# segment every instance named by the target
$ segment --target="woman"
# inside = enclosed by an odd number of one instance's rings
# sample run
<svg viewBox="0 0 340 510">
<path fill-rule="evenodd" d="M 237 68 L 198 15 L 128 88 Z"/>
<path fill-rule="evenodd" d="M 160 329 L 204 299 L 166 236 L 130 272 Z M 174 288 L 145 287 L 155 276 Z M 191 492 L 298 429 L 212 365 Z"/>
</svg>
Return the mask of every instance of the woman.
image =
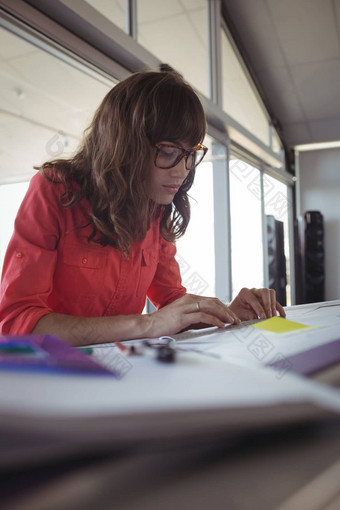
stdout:
<svg viewBox="0 0 340 510">
<path fill-rule="evenodd" d="M 284 317 L 284 310 L 276 301 L 274 291 L 267 289 L 244 289 L 228 307 L 217 299 L 187 294 L 181 282 L 174 241 L 184 234 L 191 216 L 187 193 L 193 182 L 196 168 L 208 150 L 202 144 L 205 133 L 205 120 L 203 108 L 193 89 L 176 73 L 143 72 L 134 74 L 114 87 L 104 99 L 87 131 L 82 145 L 73 158 L 45 163 L 40 173 L 32 178 L 28 192 L 18 212 L 14 232 L 5 257 L 1 289 L 0 315 L 1 333 L 6 334 L 47 333 L 56 335 L 74 345 L 174 334 L 186 328 L 202 325 L 223 327 L 227 323 L 237 323 L 245 319 L 274 316 L 278 312 Z M 157 312 L 142 315 L 146 296 L 156 305 Z"/>
</svg>

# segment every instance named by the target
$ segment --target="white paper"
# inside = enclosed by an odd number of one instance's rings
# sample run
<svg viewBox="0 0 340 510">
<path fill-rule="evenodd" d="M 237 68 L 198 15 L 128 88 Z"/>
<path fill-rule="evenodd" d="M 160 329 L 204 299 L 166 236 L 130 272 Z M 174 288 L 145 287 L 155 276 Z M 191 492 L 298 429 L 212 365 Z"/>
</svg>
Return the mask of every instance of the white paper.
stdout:
<svg viewBox="0 0 340 510">
<path fill-rule="evenodd" d="M 195 338 L 178 341 L 178 358 L 176 363 L 165 364 L 146 356 L 133 356 L 126 358 L 113 346 L 96 346 L 95 357 L 108 366 L 117 363 L 117 355 L 128 364 L 128 369 L 121 379 L 106 377 L 35 374 L 1 371 L 0 376 L 0 405 L 3 413 L 34 414 L 43 416 L 94 416 L 165 410 L 169 411 L 240 406 L 259 406 L 285 402 L 310 401 L 339 411 L 340 396 L 338 391 L 290 373 L 262 367 L 272 358 L 279 354 L 285 355 L 338 338 L 339 326 L 331 326 L 328 314 L 322 329 L 300 330 L 292 334 L 274 334 L 249 327 L 223 330 L 214 328 L 204 332 L 198 332 Z M 260 338 L 268 346 L 261 350 Z M 304 307 L 303 313 L 313 308 Z M 339 308 L 333 307 L 333 311 L 337 312 Z M 218 355 L 218 359 L 208 354 Z"/>
<path fill-rule="evenodd" d="M 180 350 L 193 348 L 202 352 L 213 354 L 228 362 L 234 362 L 244 366 L 258 366 L 267 364 L 281 356 L 287 356 L 308 350 L 319 345 L 324 345 L 340 337 L 340 301 L 331 302 L 311 304 L 286 308 L 287 319 L 312 327 L 314 329 L 302 329 L 285 333 L 275 333 L 245 325 L 234 327 L 228 327 L 224 330 L 215 328 L 199 334 L 195 338 L 195 334 L 192 330 L 189 339 L 187 333 L 175 336 L 178 340 Z"/>
</svg>

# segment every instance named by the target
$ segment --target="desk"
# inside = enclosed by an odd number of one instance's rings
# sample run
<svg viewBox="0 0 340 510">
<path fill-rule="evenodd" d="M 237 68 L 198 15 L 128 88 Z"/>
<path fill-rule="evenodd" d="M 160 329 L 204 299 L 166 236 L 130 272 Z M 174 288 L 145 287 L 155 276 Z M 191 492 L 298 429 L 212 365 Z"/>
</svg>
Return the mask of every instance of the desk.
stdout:
<svg viewBox="0 0 340 510">
<path fill-rule="evenodd" d="M 271 510 L 329 469 L 329 477 L 336 476 L 340 452 L 340 398 L 338 389 L 296 375 L 288 370 L 283 375 L 265 365 L 266 359 L 254 356 L 248 348 L 250 344 L 236 340 L 242 330 L 242 339 L 248 326 L 234 335 L 231 329 L 225 332 L 213 330 L 177 335 L 178 343 L 183 342 L 177 363 L 165 366 L 150 358 L 138 357 L 131 359 L 131 368 L 121 380 L 83 377 L 58 377 L 0 373 L 1 445 L 2 491 L 7 493 L 2 500 L 8 502 L 7 508 L 26 510 L 114 508 L 186 508 L 218 508 Z M 288 310 L 288 318 L 323 327 L 321 339 L 316 330 L 308 330 L 310 344 L 326 343 L 338 336 L 340 301 L 327 304 L 293 307 Z M 271 338 L 273 351 L 278 350 L 285 355 L 301 350 L 303 336 L 297 334 L 286 337 Z M 109 365 L 116 347 L 97 347 L 96 356 Z M 189 343 L 195 340 L 203 350 L 210 343 L 210 354 L 224 353 L 218 358 L 189 350 Z"/>
</svg>

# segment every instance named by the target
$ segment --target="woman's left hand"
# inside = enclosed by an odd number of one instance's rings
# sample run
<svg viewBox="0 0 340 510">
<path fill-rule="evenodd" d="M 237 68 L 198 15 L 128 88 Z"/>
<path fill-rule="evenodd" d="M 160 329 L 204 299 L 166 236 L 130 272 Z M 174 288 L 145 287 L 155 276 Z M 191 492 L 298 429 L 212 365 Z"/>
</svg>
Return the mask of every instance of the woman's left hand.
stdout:
<svg viewBox="0 0 340 510">
<path fill-rule="evenodd" d="M 276 299 L 276 290 L 264 288 L 260 289 L 251 288 L 253 289 L 243 288 L 236 297 L 230 304 L 229 307 L 236 315 L 240 320 L 250 320 L 259 318 L 263 319 L 277 316 L 277 311 L 281 317 L 285 317 L 286 313 L 280 303 Z"/>
</svg>

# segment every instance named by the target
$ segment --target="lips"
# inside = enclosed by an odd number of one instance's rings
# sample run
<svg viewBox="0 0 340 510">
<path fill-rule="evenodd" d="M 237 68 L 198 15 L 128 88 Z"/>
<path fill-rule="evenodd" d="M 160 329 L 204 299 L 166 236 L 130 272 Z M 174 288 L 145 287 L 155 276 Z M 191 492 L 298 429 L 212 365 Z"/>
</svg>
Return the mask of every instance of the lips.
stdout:
<svg viewBox="0 0 340 510">
<path fill-rule="evenodd" d="M 163 185 L 163 188 L 169 193 L 173 194 L 177 193 L 180 187 L 179 185 Z"/>
</svg>

